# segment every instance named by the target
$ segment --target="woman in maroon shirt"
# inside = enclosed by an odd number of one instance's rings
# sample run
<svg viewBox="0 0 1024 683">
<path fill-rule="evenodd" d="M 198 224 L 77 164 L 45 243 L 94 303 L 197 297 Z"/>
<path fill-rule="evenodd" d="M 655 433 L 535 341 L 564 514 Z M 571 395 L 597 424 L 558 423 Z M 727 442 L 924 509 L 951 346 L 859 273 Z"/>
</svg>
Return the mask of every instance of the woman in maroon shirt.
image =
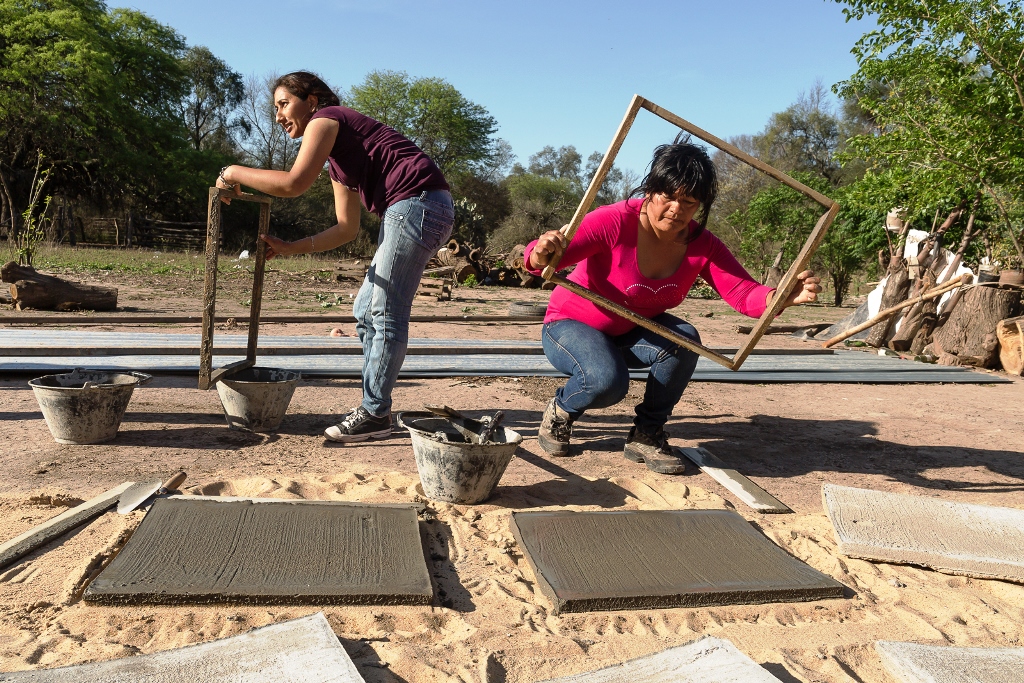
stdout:
<svg viewBox="0 0 1024 683">
<path fill-rule="evenodd" d="M 387 437 L 391 432 L 391 394 L 406 353 L 410 312 L 414 295 L 427 261 L 450 236 L 454 219 L 453 205 L 447 182 L 438 167 L 414 143 L 386 125 L 341 105 L 338 97 L 318 76 L 305 72 L 294 72 L 278 78 L 273 87 L 277 120 L 291 139 L 303 138 L 295 163 L 289 171 L 264 170 L 235 165 L 222 168 L 216 185 L 238 193 L 242 184 L 273 196 L 296 197 L 307 191 L 328 163 L 334 193 L 337 223 L 317 234 L 292 243 L 267 235 L 267 256 L 299 254 L 331 250 L 354 239 L 359 231 L 360 203 L 382 218 L 377 250 L 353 306 L 364 354 L 362 402 L 337 425 L 326 428 L 325 435 L 330 440 L 345 442 Z"/>
</svg>

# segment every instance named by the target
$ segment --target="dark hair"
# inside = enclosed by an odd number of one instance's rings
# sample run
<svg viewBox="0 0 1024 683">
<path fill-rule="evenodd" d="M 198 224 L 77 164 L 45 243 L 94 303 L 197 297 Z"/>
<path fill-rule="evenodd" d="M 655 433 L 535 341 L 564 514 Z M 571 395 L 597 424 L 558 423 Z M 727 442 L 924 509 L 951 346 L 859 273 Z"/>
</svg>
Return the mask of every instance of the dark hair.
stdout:
<svg viewBox="0 0 1024 683">
<path fill-rule="evenodd" d="M 282 87 L 295 96 L 305 100 L 312 95 L 318 98 L 317 110 L 330 106 L 340 106 L 340 99 L 323 80 L 314 73 L 303 71 L 297 71 L 278 77 L 273 84 L 272 93 Z"/>
<path fill-rule="evenodd" d="M 717 172 L 705 148 L 691 143 L 689 134 L 680 133 L 671 144 L 662 144 L 655 149 L 649 172 L 643 179 L 640 185 L 631 192 L 631 196 L 651 195 L 661 193 L 674 198 L 681 189 L 691 197 L 699 201 L 701 205 L 697 221 L 700 227 L 688 236 L 688 242 L 696 238 L 705 229 L 710 211 L 718 193 Z"/>
</svg>

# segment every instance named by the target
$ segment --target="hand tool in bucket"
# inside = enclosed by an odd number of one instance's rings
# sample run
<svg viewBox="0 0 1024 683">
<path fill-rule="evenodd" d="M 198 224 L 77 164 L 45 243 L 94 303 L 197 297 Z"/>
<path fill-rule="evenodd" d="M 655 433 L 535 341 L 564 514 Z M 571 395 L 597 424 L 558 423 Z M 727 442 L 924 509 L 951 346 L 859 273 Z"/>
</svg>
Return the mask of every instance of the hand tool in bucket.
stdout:
<svg viewBox="0 0 1024 683">
<path fill-rule="evenodd" d="M 262 297 L 267 245 L 261 238 L 269 232 L 271 198 L 247 193 L 236 195 L 212 186 L 209 191 L 202 338 L 200 353 L 199 389 L 210 389 L 222 378 L 255 365 L 259 321 Z M 260 210 L 249 320 L 246 359 L 232 363 L 217 369 L 212 369 L 218 253 L 221 235 L 222 197 L 242 201 L 254 202 L 260 204 Z"/>
<path fill-rule="evenodd" d="M 121 514 L 128 514 L 144 504 L 152 498 L 166 495 L 170 492 L 178 489 L 187 477 L 185 472 L 179 471 L 162 484 L 160 480 L 153 480 L 134 484 L 120 495 L 117 511 Z"/>
<path fill-rule="evenodd" d="M 426 410 L 438 416 L 448 418 L 460 433 L 471 443 L 483 444 L 489 441 L 493 433 L 504 417 L 504 412 L 500 410 L 490 417 L 486 417 L 481 420 L 472 419 L 446 405 L 435 405 L 429 404 L 423 406 Z"/>
</svg>

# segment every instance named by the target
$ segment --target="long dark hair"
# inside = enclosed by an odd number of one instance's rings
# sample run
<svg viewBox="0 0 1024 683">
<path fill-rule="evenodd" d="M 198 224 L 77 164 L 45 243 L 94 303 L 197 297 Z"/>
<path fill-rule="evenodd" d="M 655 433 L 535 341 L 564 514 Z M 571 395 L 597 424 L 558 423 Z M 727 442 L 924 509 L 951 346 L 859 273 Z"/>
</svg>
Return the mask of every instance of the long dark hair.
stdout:
<svg viewBox="0 0 1024 683">
<path fill-rule="evenodd" d="M 680 190 L 700 202 L 701 206 L 697 219 L 700 228 L 690 232 L 687 241 L 691 241 L 701 234 L 705 228 L 713 204 L 718 194 L 717 172 L 705 148 L 691 143 L 689 134 L 680 133 L 671 144 L 662 144 L 655 149 L 649 172 L 643 179 L 640 185 L 631 192 L 630 196 L 647 196 L 659 193 L 674 198 Z"/>
<path fill-rule="evenodd" d="M 278 77 L 272 85 L 273 92 L 282 87 L 295 96 L 305 100 L 312 95 L 318 98 L 317 110 L 330 106 L 340 106 L 340 99 L 323 80 L 314 73 L 303 71 L 297 71 Z"/>
</svg>

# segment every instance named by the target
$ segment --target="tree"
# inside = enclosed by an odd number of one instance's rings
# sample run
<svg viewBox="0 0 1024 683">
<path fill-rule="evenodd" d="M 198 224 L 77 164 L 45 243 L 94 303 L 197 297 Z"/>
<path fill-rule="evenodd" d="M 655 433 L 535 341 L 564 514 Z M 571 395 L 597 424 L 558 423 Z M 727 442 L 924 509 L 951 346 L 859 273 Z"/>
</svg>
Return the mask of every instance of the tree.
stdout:
<svg viewBox="0 0 1024 683">
<path fill-rule="evenodd" d="M 1019 0 L 836 0 L 847 6 L 844 11 L 848 19 L 872 18 L 879 27 L 865 34 L 852 49 L 858 60 L 858 71 L 835 89 L 840 95 L 858 102 L 878 128 L 873 134 L 857 136 L 851 143 L 851 151 L 871 164 L 864 180 L 892 194 L 903 193 L 914 208 L 971 196 L 979 189 L 992 200 L 1004 226 L 1004 235 L 1019 261 L 1024 261 L 1023 236 L 1017 209 L 1024 194 L 1024 50 L 1024 10 Z"/>
<path fill-rule="evenodd" d="M 414 142 L 435 161 L 446 175 L 470 171 L 477 165 L 487 165 L 497 150 L 492 136 L 498 127 L 496 121 L 483 107 L 468 100 L 452 85 L 440 78 L 410 78 L 406 72 L 371 71 L 360 84 L 353 86 L 345 98 L 346 105 L 393 128 Z"/>
<path fill-rule="evenodd" d="M 204 149 L 213 144 L 224 146 L 227 142 L 231 114 L 242 102 L 245 95 L 245 86 L 241 75 L 230 69 L 226 63 L 217 57 L 206 47 L 196 46 L 188 49 L 181 62 L 187 77 L 189 90 L 178 106 L 179 115 L 187 131 L 192 147 L 197 150 Z"/>
<path fill-rule="evenodd" d="M 291 167 L 299 148 L 299 143 L 289 137 L 276 121 L 276 113 L 271 88 L 279 75 L 274 73 L 261 77 L 251 74 L 244 79 L 244 92 L 239 108 L 239 116 L 244 123 L 241 136 L 241 145 L 248 164 L 258 168 L 277 170 L 285 170 Z"/>
</svg>

